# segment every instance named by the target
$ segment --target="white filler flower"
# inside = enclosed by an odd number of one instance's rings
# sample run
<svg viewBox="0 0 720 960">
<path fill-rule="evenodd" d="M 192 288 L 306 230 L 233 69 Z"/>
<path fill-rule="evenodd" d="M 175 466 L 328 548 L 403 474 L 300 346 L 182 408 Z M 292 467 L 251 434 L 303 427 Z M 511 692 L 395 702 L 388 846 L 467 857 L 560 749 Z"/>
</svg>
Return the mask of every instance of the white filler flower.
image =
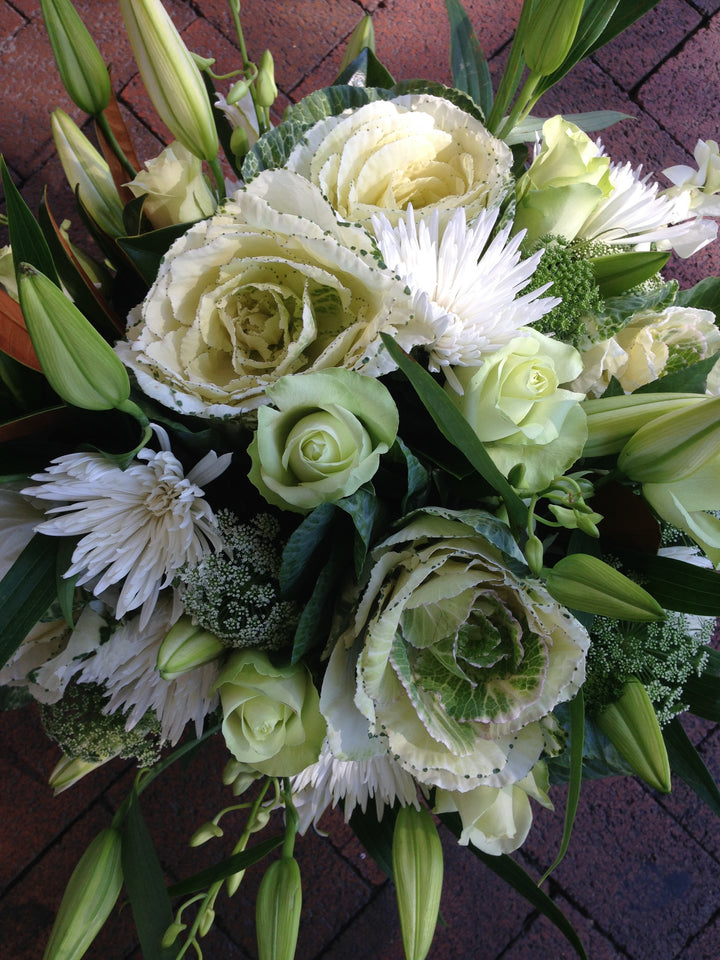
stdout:
<svg viewBox="0 0 720 960">
<path fill-rule="evenodd" d="M 542 250 L 523 260 L 519 249 L 525 230 L 509 240 L 512 224 L 507 224 L 490 240 L 498 215 L 498 210 L 481 211 L 471 226 L 467 225 L 464 210 L 457 210 L 444 228 L 440 227 L 438 211 L 422 218 L 409 206 L 404 218 L 395 228 L 384 215 L 375 215 L 372 221 L 379 248 L 387 267 L 405 281 L 413 295 L 413 308 L 428 318 L 436 334 L 436 340 L 428 346 L 431 370 L 454 365 L 479 365 L 483 356 L 501 348 L 516 336 L 521 328 L 536 321 L 560 303 L 558 298 L 540 296 L 551 284 L 545 285 L 522 296 L 517 295 L 529 282 L 542 256 Z"/>
<path fill-rule="evenodd" d="M 212 450 L 185 477 L 182 465 L 170 451 L 166 432 L 155 426 L 162 448 L 158 453 L 144 448 L 126 470 L 122 470 L 99 453 L 76 453 L 59 457 L 42 473 L 32 477 L 38 484 L 22 491 L 29 496 L 58 503 L 46 512 L 57 515 L 37 525 L 36 531 L 53 536 L 80 537 L 65 577 L 79 576 L 79 586 L 93 581 L 91 589 L 97 595 L 124 580 L 117 602 L 116 616 L 121 619 L 127 612 L 142 607 L 141 626 L 147 623 L 161 589 L 171 584 L 177 570 L 185 563 L 196 563 L 211 549 L 219 549 L 222 544 L 213 512 L 205 500 L 202 487 L 227 469 L 232 455 L 217 456 Z"/>
</svg>

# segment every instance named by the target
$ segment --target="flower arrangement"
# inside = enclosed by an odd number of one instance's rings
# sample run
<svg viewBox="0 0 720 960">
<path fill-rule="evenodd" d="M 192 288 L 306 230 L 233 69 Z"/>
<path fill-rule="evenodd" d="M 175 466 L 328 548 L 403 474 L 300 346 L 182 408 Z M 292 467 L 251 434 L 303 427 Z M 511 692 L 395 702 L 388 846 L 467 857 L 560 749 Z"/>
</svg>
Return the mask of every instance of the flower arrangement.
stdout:
<svg viewBox="0 0 720 960">
<path fill-rule="evenodd" d="M 437 920 L 443 868 L 438 822 L 552 919 L 582 958 L 582 942 L 547 896 L 510 857 L 532 830 L 532 801 L 552 809 L 552 785 L 569 784 L 560 860 L 569 842 L 583 778 L 632 773 L 658 791 L 669 792 L 671 768 L 717 810 L 720 796 L 676 719 L 683 711 L 718 720 L 720 659 L 708 642 L 718 613 L 720 404 L 716 277 L 686 291 L 661 275 L 672 250 L 686 258 L 714 240 L 720 208 L 718 144 L 700 141 L 693 166 L 666 169 L 667 186 L 613 161 L 589 134 L 622 118 L 614 113 L 535 119 L 535 102 L 569 69 L 628 24 L 612 2 L 524 2 L 505 73 L 495 94 L 468 15 L 450 0 L 454 88 L 423 80 L 396 83 L 375 56 L 371 19 L 364 17 L 351 39 L 339 77 L 270 121 L 276 91 L 272 56 L 248 60 L 237 3 L 238 71 L 226 78 L 188 51 L 159 0 L 119 0 L 147 93 L 175 140 L 141 169 L 114 103 L 107 68 L 69 0 L 43 0 L 43 14 L 63 82 L 74 103 L 97 120 L 99 151 L 62 110 L 53 114 L 53 136 L 82 217 L 96 245 L 95 259 L 75 247 L 45 205 L 36 220 L 3 170 L 11 248 L 2 259 L 3 450 L 0 680 L 8 706 L 21 692 L 42 704 L 43 724 L 64 751 L 50 784 L 64 790 L 115 756 L 138 760 L 135 788 L 85 853 L 70 880 L 45 957 L 83 956 L 125 887 L 146 957 L 200 954 L 223 895 L 235 895 L 248 868 L 263 872 L 255 917 L 260 958 L 294 956 L 303 884 L 294 854 L 295 841 L 336 804 L 371 854 L 394 875 L 405 956 L 427 957 Z M 194 833 L 192 844 L 211 842 L 229 810 L 246 812 L 232 857 L 168 892 L 140 811 L 139 796 L 170 764 L 220 738 L 227 749 L 228 806 Z"/>
</svg>

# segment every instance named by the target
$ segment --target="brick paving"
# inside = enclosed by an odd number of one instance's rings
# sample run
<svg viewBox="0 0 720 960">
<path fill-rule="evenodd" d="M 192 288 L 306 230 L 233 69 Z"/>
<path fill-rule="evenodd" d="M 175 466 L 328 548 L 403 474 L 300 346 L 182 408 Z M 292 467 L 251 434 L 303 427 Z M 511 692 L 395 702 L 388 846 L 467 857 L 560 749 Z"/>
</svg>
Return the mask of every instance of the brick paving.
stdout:
<svg viewBox="0 0 720 960">
<path fill-rule="evenodd" d="M 681 782 L 663 798 L 634 781 L 617 779 L 584 785 L 576 831 L 568 856 L 546 887 L 576 926 L 593 960 L 718 960 L 720 956 L 720 832 L 713 816 Z M 601 134 L 615 160 L 645 163 L 648 171 L 687 161 L 698 136 L 717 139 L 720 78 L 720 0 L 664 0 L 642 21 L 567 78 L 545 99 L 542 113 L 618 109 L 636 118 Z M 58 754 L 44 735 L 34 708 L 0 716 L 0 959 L 39 960 L 68 875 L 89 841 L 110 819 L 133 779 L 128 764 L 112 763 L 56 799 L 45 784 Z M 281 105 L 333 79 L 347 38 L 363 11 L 374 13 L 378 54 L 399 80 L 418 75 L 449 82 L 447 31 L 443 0 L 244 0 L 242 7 L 249 53 L 257 59 L 266 45 L 274 51 Z M 327 817 L 328 841 L 310 835 L 297 843 L 305 888 L 298 960 L 402 960 L 402 950 L 391 885 L 366 857 L 339 815 Z M 60 86 L 40 18 L 38 0 L 0 0 L 0 149 L 29 203 L 36 204 L 45 185 L 56 217 L 72 216 L 72 203 L 49 137 L 49 112 L 59 105 L 83 122 Z M 446 837 L 446 874 L 442 917 L 429 960 L 565 960 L 574 954 L 552 926 L 470 855 Z M 193 829 L 226 803 L 219 779 L 224 757 L 217 744 L 185 770 L 178 768 L 146 792 L 143 805 L 169 882 L 210 863 L 232 840 L 217 840 L 215 849 L 190 850 L 185 843 Z M 163 132 L 143 94 L 113 0 L 77 0 L 77 5 L 110 63 L 120 104 L 143 158 L 153 156 Z M 232 22 L 226 0 L 168 0 L 168 7 L 191 47 L 201 54 L 217 53 L 222 68 L 233 64 Z M 251 922 L 258 878 L 251 869 L 236 898 L 219 904 L 217 925 L 204 943 L 207 960 L 246 960 L 256 955 Z M 520 0 L 468 0 L 466 5 L 497 76 L 520 6 Z M 519 860 L 537 877 L 554 858 L 562 831 L 563 789 L 556 789 L 556 813 L 541 810 Z M 142 960 L 126 909 L 116 913 L 87 956 L 93 960 Z M 720 269 L 718 245 L 687 262 L 673 261 L 672 272 L 685 286 Z M 720 731 L 694 721 L 690 732 L 716 777 L 720 776 Z"/>
</svg>

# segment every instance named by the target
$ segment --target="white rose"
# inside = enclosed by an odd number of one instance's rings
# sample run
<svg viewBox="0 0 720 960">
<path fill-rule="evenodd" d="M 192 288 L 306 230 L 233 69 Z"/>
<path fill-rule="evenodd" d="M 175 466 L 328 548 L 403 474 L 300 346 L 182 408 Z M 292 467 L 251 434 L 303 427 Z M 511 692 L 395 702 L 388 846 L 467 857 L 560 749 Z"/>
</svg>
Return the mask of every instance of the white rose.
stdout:
<svg viewBox="0 0 720 960">
<path fill-rule="evenodd" d="M 216 210 L 216 200 L 202 173 L 202 161 L 178 142 L 173 142 L 156 157 L 145 162 L 146 170 L 139 173 L 127 186 L 135 197 L 146 197 L 143 211 L 156 229 L 177 224 L 192 222 L 211 216 Z"/>
<path fill-rule="evenodd" d="M 267 403 L 265 389 L 285 375 L 343 366 L 375 377 L 394 368 L 378 336 L 385 330 L 406 349 L 429 340 L 433 332 L 413 320 L 403 282 L 377 264 L 371 253 L 371 240 L 363 230 L 340 224 L 319 190 L 302 178 L 285 170 L 265 171 L 224 206 L 219 214 L 194 226 L 173 244 L 144 303 L 131 317 L 127 343 L 117 344 L 116 351 L 136 375 L 141 388 L 148 396 L 179 412 L 207 417 L 233 417 Z"/>
<path fill-rule="evenodd" d="M 416 211 L 438 209 L 448 215 L 461 206 L 470 220 L 482 209 L 498 205 L 509 185 L 512 155 L 506 144 L 494 138 L 478 120 L 443 98 L 424 94 L 402 96 L 389 101 L 377 101 L 320 121 L 311 128 L 289 158 L 287 166 L 317 185 L 340 215 L 351 221 L 363 221 L 383 212 L 395 225 L 410 203 Z"/>
</svg>

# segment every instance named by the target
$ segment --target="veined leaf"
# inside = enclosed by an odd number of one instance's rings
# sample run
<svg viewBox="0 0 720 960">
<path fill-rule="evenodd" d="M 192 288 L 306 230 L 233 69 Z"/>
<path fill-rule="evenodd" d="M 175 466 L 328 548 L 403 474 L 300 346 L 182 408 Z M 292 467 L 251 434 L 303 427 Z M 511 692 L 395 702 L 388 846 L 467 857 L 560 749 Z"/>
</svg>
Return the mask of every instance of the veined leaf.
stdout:
<svg viewBox="0 0 720 960">
<path fill-rule="evenodd" d="M 663 733 L 672 772 L 681 778 L 716 815 L 720 816 L 720 791 L 696 749 L 690 740 L 677 717 L 676 717 L 664 728 Z"/>
<path fill-rule="evenodd" d="M 122 863 L 124 884 L 129 897 L 136 929 L 140 940 L 144 960 L 170 960 L 178 952 L 171 948 L 161 948 L 161 939 L 173 920 L 172 907 L 157 854 L 141 811 L 137 793 L 133 792 L 130 796 L 122 831 Z"/>
<path fill-rule="evenodd" d="M 57 543 L 54 538 L 36 533 L 0 583 L 0 666 L 4 665 L 11 657 L 30 631 L 45 613 L 56 598 L 56 561 Z"/>
<path fill-rule="evenodd" d="M 517 862 L 506 854 L 496 856 L 487 854 L 470 844 L 469 849 L 488 867 L 551 921 L 571 945 L 581 960 L 589 960 L 579 937 L 570 922 L 562 912 Z M 462 823 L 458 814 L 441 814 L 440 819 L 457 838 L 462 833 Z"/>
<path fill-rule="evenodd" d="M 488 64 L 470 20 L 460 0 L 445 0 L 450 26 L 450 54 L 453 83 L 456 88 L 468 94 L 481 109 L 485 117 L 489 116 L 493 103 L 493 89 Z"/>
<path fill-rule="evenodd" d="M 527 508 L 489 456 L 469 424 L 456 408 L 445 392 L 426 371 L 407 354 L 386 334 L 381 334 L 382 341 L 393 359 L 412 385 L 441 432 L 467 459 L 476 470 L 500 495 L 504 500 L 512 526 L 519 530 L 526 529 Z"/>
<path fill-rule="evenodd" d="M 168 888 L 168 893 L 171 898 L 180 897 L 185 898 L 207 889 L 210 885 L 223 880 L 249 867 L 258 862 L 283 843 L 284 838 L 282 834 L 276 837 L 263 841 L 239 853 L 235 854 L 218 864 L 197 873 L 185 880 Z"/>
</svg>

